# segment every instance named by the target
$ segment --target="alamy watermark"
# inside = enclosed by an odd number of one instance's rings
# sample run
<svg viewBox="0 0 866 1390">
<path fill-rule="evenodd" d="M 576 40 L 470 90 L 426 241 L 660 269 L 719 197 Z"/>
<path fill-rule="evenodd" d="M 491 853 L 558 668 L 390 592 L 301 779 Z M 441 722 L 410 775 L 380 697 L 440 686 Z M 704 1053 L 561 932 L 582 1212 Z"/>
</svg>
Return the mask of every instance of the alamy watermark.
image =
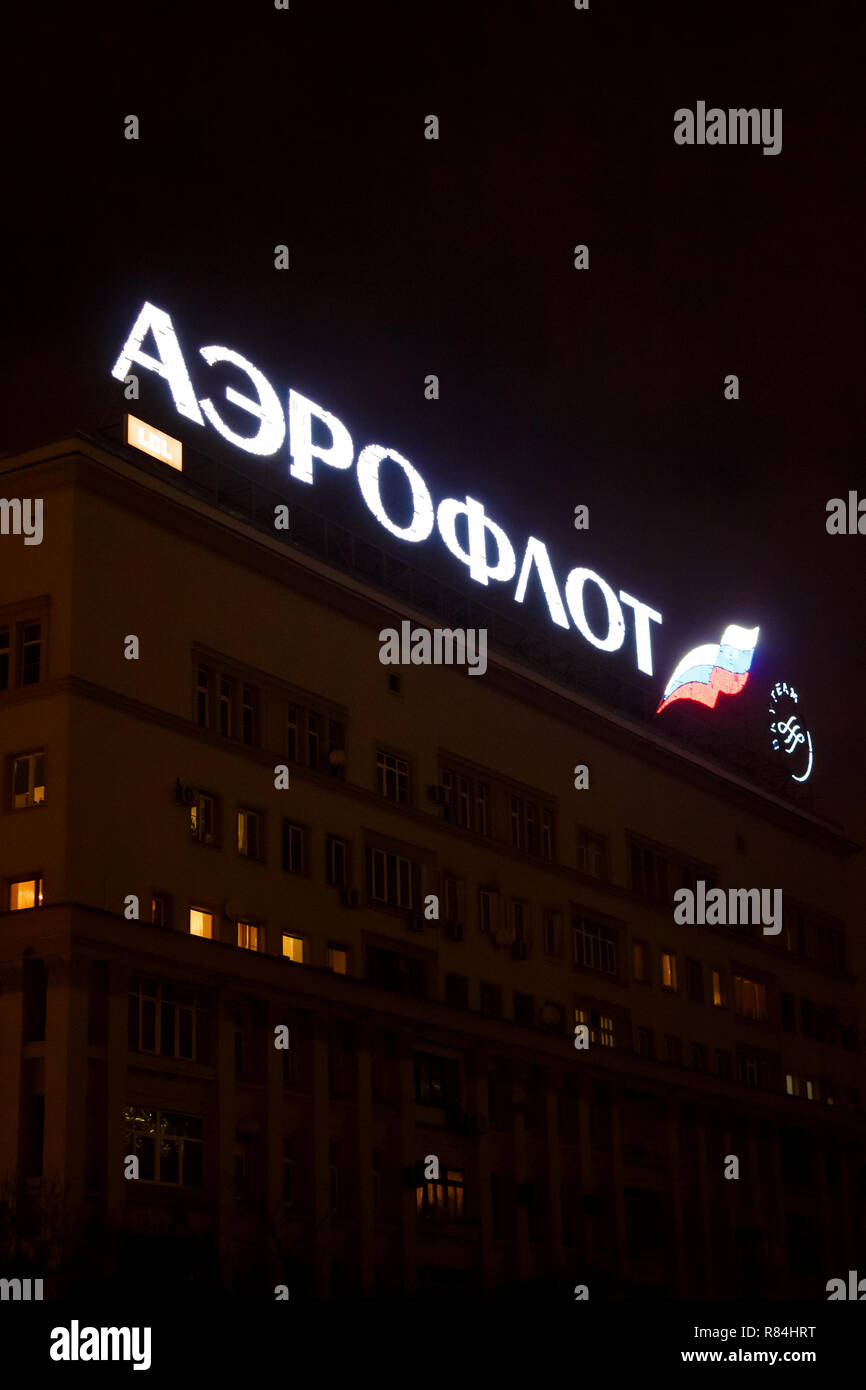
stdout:
<svg viewBox="0 0 866 1390">
<path fill-rule="evenodd" d="M 403 620 L 399 634 L 395 628 L 384 629 L 379 632 L 380 649 L 379 660 L 384 665 L 403 664 L 467 665 L 469 675 L 483 675 L 487 668 L 487 629 L 437 629 L 413 628 L 409 621 Z"/>
<path fill-rule="evenodd" d="M 762 144 L 764 155 L 778 155 L 782 148 L 782 108 L 776 108 L 707 108 L 705 101 L 698 101 L 694 112 L 689 108 L 678 108 L 674 114 L 674 140 L 678 145 Z"/>
<path fill-rule="evenodd" d="M 24 535 L 24 545 L 41 545 L 43 537 L 43 499 L 10 499 L 0 498 L 0 535 Z"/>
<path fill-rule="evenodd" d="M 719 888 L 707 888 L 705 880 L 697 880 L 695 890 L 681 888 L 674 893 L 674 920 L 677 924 L 722 925 L 763 925 L 763 935 L 778 935 L 782 928 L 782 889 L 732 888 L 726 891 Z"/>
</svg>

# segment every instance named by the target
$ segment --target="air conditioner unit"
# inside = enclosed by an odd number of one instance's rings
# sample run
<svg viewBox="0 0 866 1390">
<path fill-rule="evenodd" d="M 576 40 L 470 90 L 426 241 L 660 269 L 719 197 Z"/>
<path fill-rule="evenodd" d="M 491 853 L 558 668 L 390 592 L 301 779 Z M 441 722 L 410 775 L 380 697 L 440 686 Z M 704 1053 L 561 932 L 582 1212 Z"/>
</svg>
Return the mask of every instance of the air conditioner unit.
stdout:
<svg viewBox="0 0 866 1390">
<path fill-rule="evenodd" d="M 411 931 L 422 932 L 424 928 L 425 920 L 422 914 L 410 914 L 407 919 L 407 925 Z"/>
<path fill-rule="evenodd" d="M 447 920 L 444 924 L 444 930 L 447 937 L 452 940 L 459 942 L 464 940 L 465 932 L 464 925 L 458 922 Z"/>
<path fill-rule="evenodd" d="M 511 953 L 514 960 L 527 960 L 529 951 L 527 943 L 522 941 L 516 941 L 512 946 Z"/>
<path fill-rule="evenodd" d="M 447 804 L 450 799 L 449 789 L 442 784 L 428 785 L 428 798 L 433 802 L 440 805 Z"/>
<path fill-rule="evenodd" d="M 360 908 L 360 898 L 359 891 L 353 888 L 343 887 L 340 892 L 340 900 L 342 905 L 354 909 Z"/>
</svg>

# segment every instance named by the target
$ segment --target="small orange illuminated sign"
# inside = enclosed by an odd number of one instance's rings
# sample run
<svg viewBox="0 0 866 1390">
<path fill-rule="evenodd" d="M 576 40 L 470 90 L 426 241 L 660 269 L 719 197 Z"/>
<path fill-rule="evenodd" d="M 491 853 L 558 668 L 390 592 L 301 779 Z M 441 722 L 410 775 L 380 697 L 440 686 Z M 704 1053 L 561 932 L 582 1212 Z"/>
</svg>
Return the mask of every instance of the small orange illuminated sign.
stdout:
<svg viewBox="0 0 866 1390">
<path fill-rule="evenodd" d="M 149 425 L 128 413 L 126 417 L 127 425 L 126 442 L 159 460 L 182 472 L 182 446 L 181 442 Z"/>
</svg>

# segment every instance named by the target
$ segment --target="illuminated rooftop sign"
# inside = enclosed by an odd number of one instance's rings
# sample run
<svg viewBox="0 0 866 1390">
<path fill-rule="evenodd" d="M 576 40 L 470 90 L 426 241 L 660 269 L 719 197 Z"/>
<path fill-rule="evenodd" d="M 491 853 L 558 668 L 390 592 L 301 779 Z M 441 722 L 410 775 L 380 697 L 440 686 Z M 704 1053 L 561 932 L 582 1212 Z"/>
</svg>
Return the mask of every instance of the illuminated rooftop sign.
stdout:
<svg viewBox="0 0 866 1390">
<path fill-rule="evenodd" d="M 129 413 L 126 417 L 126 442 L 182 472 L 182 446 L 181 442 L 138 419 Z"/>
<path fill-rule="evenodd" d="M 706 644 L 693 649 L 680 660 L 667 684 L 657 714 L 674 702 L 685 699 L 713 708 L 720 694 L 737 695 L 746 685 L 760 629 L 746 629 L 737 625 L 730 625 L 724 629 L 720 643 Z"/>
<path fill-rule="evenodd" d="M 201 427 L 206 422 L 235 447 L 262 457 L 276 455 L 288 438 L 289 475 L 297 481 L 311 486 L 320 467 L 347 471 L 353 468 L 363 501 L 381 526 L 400 540 L 415 544 L 428 540 L 435 530 L 452 556 L 466 566 L 470 578 L 479 585 L 515 582 L 514 601 L 523 604 L 534 568 L 552 623 L 567 630 L 574 626 L 585 641 L 601 652 L 615 652 L 624 647 L 629 623 L 635 663 L 641 673 L 653 675 L 652 623 L 662 623 L 662 614 L 623 590 L 617 591 L 599 575 L 586 567 L 574 567 L 560 584 L 544 542 L 529 536 L 520 559 L 504 529 L 486 514 L 483 503 L 472 497 L 443 499 L 436 506 L 424 479 L 410 461 L 392 448 L 370 443 L 356 452 L 347 427 L 333 414 L 290 388 L 286 413 L 270 381 L 249 361 L 228 347 L 209 345 L 198 350 L 207 365 L 227 364 L 245 376 L 246 393 L 228 385 L 224 399 L 250 416 L 256 427 L 251 434 L 239 434 L 223 419 L 213 399 L 197 397 L 169 313 L 145 301 L 112 370 L 112 377 L 124 382 L 133 366 L 154 372 L 165 380 L 178 413 Z M 386 468 L 393 483 L 399 474 L 406 505 L 398 521 L 382 500 L 382 481 Z M 157 355 L 143 350 L 146 334 L 151 333 Z M 153 456 L 170 461 L 162 452 Z"/>
</svg>

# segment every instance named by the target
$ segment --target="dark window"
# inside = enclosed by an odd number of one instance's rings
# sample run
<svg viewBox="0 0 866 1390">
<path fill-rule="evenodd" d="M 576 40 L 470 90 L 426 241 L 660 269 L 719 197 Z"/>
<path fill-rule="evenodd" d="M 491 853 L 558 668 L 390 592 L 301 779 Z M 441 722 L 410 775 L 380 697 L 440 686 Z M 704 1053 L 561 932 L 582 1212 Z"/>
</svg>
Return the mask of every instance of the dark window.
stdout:
<svg viewBox="0 0 866 1390">
<path fill-rule="evenodd" d="M 645 1027 L 638 1027 L 637 1032 L 637 1039 L 636 1050 L 638 1055 L 650 1059 L 654 1057 L 654 1037 L 652 1029 Z"/>
<path fill-rule="evenodd" d="M 303 874 L 306 870 L 306 858 L 305 831 L 303 827 L 284 820 L 282 841 L 283 869 L 289 872 Z"/>
<path fill-rule="evenodd" d="M 806 1036 L 813 1037 L 815 1033 L 815 1007 L 813 1003 L 806 999 L 801 999 L 800 1004 L 800 1014 L 801 1032 Z"/>
<path fill-rule="evenodd" d="M 534 1022 L 534 1001 L 532 995 L 514 992 L 514 1022 L 524 1026 L 532 1026 Z"/>
<path fill-rule="evenodd" d="M 451 1008 L 464 1009 L 468 1008 L 468 981 L 466 977 L 448 972 L 445 977 L 445 988 L 446 1002 Z"/>
<path fill-rule="evenodd" d="M 347 841 L 336 837 L 327 836 L 325 845 L 326 853 L 326 882 L 332 886 L 345 887 L 347 879 Z"/>
<path fill-rule="evenodd" d="M 8 628 L 0 628 L 0 692 L 9 689 L 10 670 L 9 666 L 10 656 L 10 633 Z"/>
<path fill-rule="evenodd" d="M 497 1018 L 501 1017 L 501 991 L 500 987 L 482 981 L 481 988 L 481 1013 L 487 1016 Z"/>
<path fill-rule="evenodd" d="M 647 847 L 632 845 L 631 851 L 632 890 L 641 896 L 657 902 L 666 902 L 668 897 L 667 886 L 667 862 L 663 857 Z"/>
<path fill-rule="evenodd" d="M 209 727 L 210 719 L 210 672 L 206 666 L 200 665 L 197 668 L 196 701 L 196 721 L 198 725 L 205 728 Z"/>
<path fill-rule="evenodd" d="M 703 966 L 699 961 L 692 959 L 687 959 L 686 964 L 687 985 L 688 997 L 698 1002 L 703 1002 L 704 996 Z"/>
<path fill-rule="evenodd" d="M 421 1104 L 442 1108 L 459 1104 L 460 1097 L 458 1064 L 455 1060 L 443 1058 L 432 1054 L 415 1053 L 415 1085 L 416 1101 Z"/>
<path fill-rule="evenodd" d="M 794 997 L 790 993 L 782 992 L 780 996 L 781 1021 L 784 1029 L 791 1031 L 796 1031 L 796 1009 Z"/>
<path fill-rule="evenodd" d="M 40 680 L 41 648 L 41 623 L 36 623 L 24 624 L 22 640 L 22 660 L 20 685 L 24 686 L 36 683 Z"/>
<path fill-rule="evenodd" d="M 207 992 L 184 984 L 134 974 L 130 977 L 128 1011 L 128 1045 L 130 1050 L 200 1062 L 210 1062 L 210 997 Z"/>
<path fill-rule="evenodd" d="M 367 946 L 367 977 L 369 982 L 378 987 L 419 998 L 425 997 L 425 987 L 423 961 L 379 947 Z"/>
<path fill-rule="evenodd" d="M 23 963 L 22 987 L 23 991 L 23 1041 L 27 1043 L 45 1041 L 47 990 L 47 970 L 43 960 L 25 956 Z"/>
<path fill-rule="evenodd" d="M 126 1128 L 126 1152 L 134 1154 L 139 1158 L 139 1175 L 141 1180 L 180 1187 L 202 1188 L 203 1123 L 201 1118 L 177 1113 L 134 1106 L 127 1107 L 124 1113 Z"/>
<path fill-rule="evenodd" d="M 719 1050 L 716 1055 L 717 1061 L 717 1073 L 720 1079 L 730 1080 L 732 1073 L 731 1057 L 729 1052 Z"/>
<path fill-rule="evenodd" d="M 245 744 L 251 746 L 257 745 L 259 741 L 259 690 L 251 685 L 244 685 L 242 689 L 242 739 Z"/>
</svg>

